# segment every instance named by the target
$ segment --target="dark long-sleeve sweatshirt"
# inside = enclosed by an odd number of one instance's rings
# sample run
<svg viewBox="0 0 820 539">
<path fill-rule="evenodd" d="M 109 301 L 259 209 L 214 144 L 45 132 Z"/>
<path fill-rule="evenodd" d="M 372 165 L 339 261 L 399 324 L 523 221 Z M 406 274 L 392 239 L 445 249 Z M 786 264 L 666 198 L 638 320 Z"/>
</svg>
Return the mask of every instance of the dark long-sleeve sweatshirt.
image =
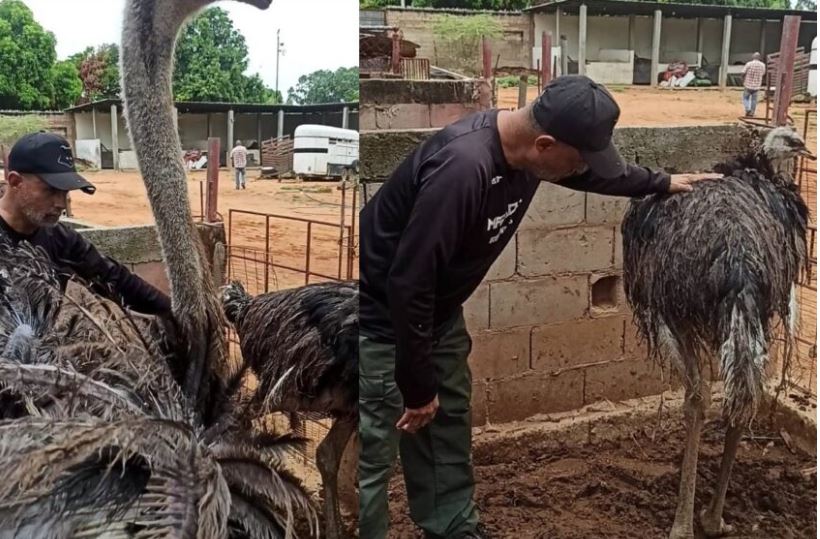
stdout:
<svg viewBox="0 0 820 539">
<path fill-rule="evenodd" d="M 110 258 L 102 255 L 87 239 L 73 229 L 61 223 L 48 227 L 41 227 L 34 234 L 28 235 L 21 234 L 12 229 L 0 216 L 0 241 L 10 241 L 15 244 L 23 240 L 44 249 L 57 271 L 63 291 L 69 279 L 75 274 L 91 283 L 97 292 L 115 301 L 121 301 L 130 308 L 138 312 L 155 315 L 168 315 L 171 311 L 171 300 L 163 293 L 130 271 L 126 267 Z"/>
<path fill-rule="evenodd" d="M 475 290 L 513 235 L 537 190 L 540 180 L 527 172 L 509 168 L 504 157 L 497 127 L 497 109 L 473 114 L 443 129 L 424 142 L 404 160 L 361 212 L 360 309 L 360 333 L 376 341 L 396 343 L 396 380 L 407 407 L 414 408 L 428 403 L 438 391 L 435 370 L 430 358 L 434 341 L 447 330 L 460 312 L 462 305 Z M 561 181 L 560 185 L 573 189 L 617 196 L 635 196 L 668 191 L 670 180 L 668 175 L 629 165 L 623 177 L 606 181 L 589 172 Z"/>
</svg>

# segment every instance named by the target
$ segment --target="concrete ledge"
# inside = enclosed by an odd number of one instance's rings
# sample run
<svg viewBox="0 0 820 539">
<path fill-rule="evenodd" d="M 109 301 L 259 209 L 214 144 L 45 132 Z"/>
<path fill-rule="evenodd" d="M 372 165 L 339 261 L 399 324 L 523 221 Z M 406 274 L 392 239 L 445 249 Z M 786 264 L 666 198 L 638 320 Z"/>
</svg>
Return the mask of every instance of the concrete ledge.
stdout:
<svg viewBox="0 0 820 539">
<path fill-rule="evenodd" d="M 753 138 L 753 130 L 737 124 L 724 124 L 720 125 L 657 127 L 622 127 L 615 130 L 614 142 L 628 162 L 656 168 L 663 168 L 671 173 L 690 173 L 710 171 L 714 165 L 747 149 Z M 362 131 L 360 137 L 360 151 L 363 181 L 385 179 L 417 145 L 435 133 L 437 129 L 413 129 L 406 130 Z"/>
<path fill-rule="evenodd" d="M 479 79 L 455 80 L 425 80 L 383 79 L 361 79 L 360 84 L 360 104 L 365 105 L 409 104 L 425 104 L 423 105 L 458 103 L 470 104 L 479 101 L 479 96 L 489 92 L 489 84 Z"/>
<path fill-rule="evenodd" d="M 160 246 L 154 225 L 83 229 L 79 232 L 88 239 L 102 253 L 124 264 L 138 264 L 161 261 L 162 259 Z"/>
</svg>

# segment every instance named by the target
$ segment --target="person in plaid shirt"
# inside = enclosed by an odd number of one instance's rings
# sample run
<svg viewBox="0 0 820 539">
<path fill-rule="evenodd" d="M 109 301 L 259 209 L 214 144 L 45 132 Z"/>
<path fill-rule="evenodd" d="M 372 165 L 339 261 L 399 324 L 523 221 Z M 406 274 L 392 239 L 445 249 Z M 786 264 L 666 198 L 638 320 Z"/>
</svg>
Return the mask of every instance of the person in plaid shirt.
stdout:
<svg viewBox="0 0 820 539">
<path fill-rule="evenodd" d="M 247 163 L 247 149 L 242 144 L 240 140 L 237 139 L 235 147 L 231 150 L 231 157 L 233 161 L 233 165 L 235 170 L 235 175 L 236 189 L 245 189 L 245 170 Z"/>
<path fill-rule="evenodd" d="M 744 89 L 742 98 L 746 117 L 753 117 L 754 115 L 757 103 L 757 91 L 761 88 L 766 69 L 765 64 L 760 60 L 761 54 L 756 52 L 753 56 L 752 60 L 745 64 L 743 71 L 743 79 Z"/>
</svg>

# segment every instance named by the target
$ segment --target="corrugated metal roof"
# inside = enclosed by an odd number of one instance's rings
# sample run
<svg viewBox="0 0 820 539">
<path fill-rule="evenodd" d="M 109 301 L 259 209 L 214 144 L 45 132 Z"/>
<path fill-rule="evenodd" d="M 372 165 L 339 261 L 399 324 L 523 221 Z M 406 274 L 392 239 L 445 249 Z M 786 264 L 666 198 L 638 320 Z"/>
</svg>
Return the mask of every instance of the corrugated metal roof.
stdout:
<svg viewBox="0 0 820 539">
<path fill-rule="evenodd" d="M 227 113 L 230 109 L 237 113 L 277 113 L 281 110 L 287 112 L 297 112 L 301 113 L 337 111 L 341 112 L 346 105 L 352 112 L 358 110 L 358 102 L 300 105 L 282 105 L 239 103 L 195 102 L 177 101 L 175 105 L 180 113 Z M 104 112 L 110 111 L 111 104 L 122 108 L 122 101 L 118 99 L 106 99 L 73 107 L 66 109 L 66 112 L 89 112 L 93 109 Z"/>
<path fill-rule="evenodd" d="M 539 3 L 524 10 L 528 12 L 553 12 L 558 6 L 563 11 L 574 13 L 578 11 L 581 4 L 587 4 L 587 15 L 615 15 L 619 16 L 636 15 L 643 15 L 652 16 L 655 10 L 660 10 L 664 17 L 693 18 L 723 18 L 726 14 L 730 14 L 737 19 L 749 19 L 758 20 L 762 19 L 779 20 L 788 15 L 800 15 L 804 21 L 817 21 L 817 15 L 815 11 L 800 10 L 695 4 L 650 2 L 631 0 L 556 0 Z"/>
</svg>

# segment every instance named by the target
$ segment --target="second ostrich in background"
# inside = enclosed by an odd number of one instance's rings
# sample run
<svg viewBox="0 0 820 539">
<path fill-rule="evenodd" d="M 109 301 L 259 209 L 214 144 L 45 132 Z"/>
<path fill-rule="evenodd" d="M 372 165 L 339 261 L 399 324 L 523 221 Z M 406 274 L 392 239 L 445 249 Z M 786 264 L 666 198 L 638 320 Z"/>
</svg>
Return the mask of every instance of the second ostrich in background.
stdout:
<svg viewBox="0 0 820 539">
<path fill-rule="evenodd" d="M 657 195 L 632 201 L 622 224 L 624 243 L 624 277 L 627 299 L 634 312 L 636 322 L 654 357 L 669 359 L 680 373 L 685 389 L 684 413 L 688 435 L 682 461 L 678 503 L 670 538 L 694 538 L 693 515 L 699 441 L 707 407 L 711 399 L 707 370 L 711 359 L 716 357 L 724 390 L 723 414 L 727 424 L 723 458 L 712 501 L 701 514 L 701 525 L 707 537 L 721 536 L 732 531 L 722 520 L 723 507 L 738 443 L 753 419 L 764 390 L 764 376 L 771 341 L 772 321 L 780 319 L 788 343 L 792 340 L 797 314 L 794 286 L 806 261 L 806 234 L 808 210 L 788 172 L 794 156 L 807 151 L 803 142 L 789 127 L 770 130 L 760 147 L 714 168 L 726 177 L 697 183 L 691 193 L 672 196 Z"/>
<path fill-rule="evenodd" d="M 234 326 L 239 337 L 244 364 L 252 370 L 260 383 L 252 399 L 253 417 L 274 412 L 318 412 L 332 417 L 333 422 L 330 430 L 317 449 L 317 466 L 322 478 L 326 538 L 334 539 L 343 537 L 339 507 L 337 478 L 342 454 L 357 425 L 358 409 L 358 282 L 334 282 L 317 284 L 250 297 L 238 281 L 223 288 L 223 305 L 226 316 Z"/>
</svg>

